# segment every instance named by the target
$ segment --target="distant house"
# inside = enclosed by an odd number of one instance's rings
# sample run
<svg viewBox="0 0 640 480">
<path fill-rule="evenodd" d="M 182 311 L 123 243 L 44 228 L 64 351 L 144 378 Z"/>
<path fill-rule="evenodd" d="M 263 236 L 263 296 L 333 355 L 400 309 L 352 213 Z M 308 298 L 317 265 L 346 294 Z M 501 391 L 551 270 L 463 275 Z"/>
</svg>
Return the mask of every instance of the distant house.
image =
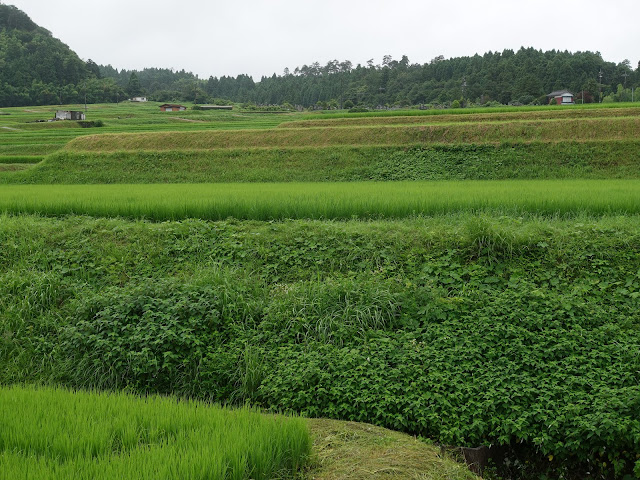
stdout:
<svg viewBox="0 0 640 480">
<path fill-rule="evenodd" d="M 131 102 L 147 102 L 147 98 L 146 97 L 138 96 L 130 99 Z"/>
<path fill-rule="evenodd" d="M 56 111 L 55 120 L 85 120 L 85 114 L 80 111 L 69 111 L 60 110 Z"/>
<path fill-rule="evenodd" d="M 561 90 L 555 91 L 547 95 L 549 102 L 554 101 L 559 105 L 574 105 L 575 103 L 574 99 L 574 95 L 570 92 L 566 90 Z"/>
<path fill-rule="evenodd" d="M 161 111 L 165 112 L 166 111 L 183 111 L 187 109 L 185 106 L 176 104 L 164 104 L 160 106 Z"/>
<path fill-rule="evenodd" d="M 226 106 L 216 105 L 201 105 L 200 104 L 199 109 L 204 110 L 232 110 L 234 106 L 230 105 Z"/>
</svg>

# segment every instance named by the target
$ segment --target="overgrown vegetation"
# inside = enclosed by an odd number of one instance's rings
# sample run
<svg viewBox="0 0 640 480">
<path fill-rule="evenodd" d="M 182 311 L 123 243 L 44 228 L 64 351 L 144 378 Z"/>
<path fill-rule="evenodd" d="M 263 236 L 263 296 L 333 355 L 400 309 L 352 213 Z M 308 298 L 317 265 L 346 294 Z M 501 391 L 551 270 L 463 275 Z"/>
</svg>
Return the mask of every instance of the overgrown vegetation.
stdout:
<svg viewBox="0 0 640 480">
<path fill-rule="evenodd" d="M 572 179 L 640 178 L 640 142 L 633 140 L 625 141 L 534 143 L 527 144 L 471 145 L 428 145 L 409 147 L 354 147 L 240 148 L 216 150 L 125 151 L 105 153 L 62 151 L 49 156 L 39 165 L 24 173 L 0 176 L 1 183 L 76 184 L 135 183 L 211 183 L 244 182 L 333 182 L 376 181 L 453 180 L 559 179 Z M 6 155 L 6 162 L 35 162 L 43 157 Z"/>
<path fill-rule="evenodd" d="M 398 222 L 346 223 L 291 221 L 280 223 L 186 221 L 156 224 L 70 217 L 61 220 L 5 216 L 0 223 L 3 255 L 0 277 L 3 383 L 45 381 L 79 387 L 125 388 L 141 392 L 175 393 L 223 401 L 232 400 L 319 416 L 365 421 L 434 438 L 452 445 L 494 444 L 527 449 L 530 455 L 554 459 L 546 465 L 567 478 L 601 474 L 620 475 L 633 471 L 637 453 L 638 409 L 638 293 L 640 289 L 640 227 L 637 217 L 562 220 L 461 215 Z"/>
</svg>

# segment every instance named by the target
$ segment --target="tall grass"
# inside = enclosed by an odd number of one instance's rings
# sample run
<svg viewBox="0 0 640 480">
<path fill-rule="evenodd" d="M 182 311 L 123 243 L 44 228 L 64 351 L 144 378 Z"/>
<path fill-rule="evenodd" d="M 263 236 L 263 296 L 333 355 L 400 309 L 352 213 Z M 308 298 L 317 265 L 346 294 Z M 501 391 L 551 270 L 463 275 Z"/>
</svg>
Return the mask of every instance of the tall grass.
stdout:
<svg viewBox="0 0 640 480">
<path fill-rule="evenodd" d="M 291 478 L 310 454 L 311 443 L 306 424 L 300 419 L 265 416 L 247 409 L 229 410 L 200 403 L 150 396 L 142 399 L 126 394 L 73 393 L 60 389 L 2 387 L 0 394 L 0 479 L 138 479 L 193 479 L 230 480 Z"/>
<path fill-rule="evenodd" d="M 197 132 L 164 132 L 137 134 L 120 134 L 94 135 L 79 137 L 69 143 L 66 148 L 77 151 L 106 152 L 118 151 L 161 150 L 187 149 L 191 150 L 225 148 L 319 146 L 346 145 L 416 145 L 438 143 L 484 143 L 552 141 L 568 140 L 577 141 L 600 140 L 634 140 L 640 136 L 640 118 L 628 117 L 600 119 L 568 119 L 564 121 L 530 121 L 499 123 L 462 123 L 443 125 L 401 126 L 354 126 L 346 128 L 289 128 L 262 130 L 217 131 Z"/>
<path fill-rule="evenodd" d="M 570 215 L 580 213 L 596 215 L 640 213 L 640 180 L 507 180 L 501 181 L 373 182 L 214 184 L 72 185 L 7 185 L 0 189 L 0 211 L 15 213 L 35 213 L 47 215 L 83 214 L 95 216 L 116 216 L 162 220 L 192 217 L 215 220 L 229 218 L 266 220 L 289 218 L 347 219 L 352 217 L 373 218 L 398 218 L 420 215 L 434 215 L 462 211 L 510 214 Z"/>
<path fill-rule="evenodd" d="M 574 118 L 604 118 L 638 116 L 640 112 L 640 106 L 611 109 L 602 108 L 598 109 L 573 108 L 567 109 L 526 110 L 516 109 L 495 111 L 491 109 L 478 110 L 474 109 L 464 110 L 462 114 L 449 110 L 439 110 L 437 114 L 426 114 L 418 115 L 411 112 L 397 112 L 392 116 L 387 115 L 335 117 L 331 115 L 317 116 L 310 119 L 284 122 L 278 126 L 284 128 L 332 127 L 347 126 L 392 125 L 469 122 L 497 122 L 543 120 L 564 120 Z"/>
</svg>

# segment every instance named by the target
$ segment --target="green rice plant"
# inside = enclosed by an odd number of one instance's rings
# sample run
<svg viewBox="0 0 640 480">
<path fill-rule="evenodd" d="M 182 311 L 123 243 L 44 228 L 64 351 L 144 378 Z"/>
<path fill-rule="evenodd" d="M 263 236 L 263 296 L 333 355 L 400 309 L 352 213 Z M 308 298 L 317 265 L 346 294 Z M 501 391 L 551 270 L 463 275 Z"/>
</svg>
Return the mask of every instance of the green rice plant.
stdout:
<svg viewBox="0 0 640 480">
<path fill-rule="evenodd" d="M 456 212 L 495 212 L 506 214 L 572 215 L 583 213 L 594 215 L 640 214 L 640 180 L 508 180 L 504 181 L 488 181 L 301 183 L 117 185 L 6 185 L 0 191 L 0 211 L 15 213 L 34 213 L 49 215 L 82 214 L 96 216 L 117 216 L 157 220 L 180 219 L 191 217 L 215 220 L 229 218 L 264 220 L 291 218 L 347 219 L 352 217 L 369 218 L 398 218 L 422 215 L 438 215 Z"/>
<path fill-rule="evenodd" d="M 306 425 L 301 419 L 262 415 L 250 409 L 228 410 L 198 402 L 151 396 L 140 398 L 121 393 L 70 392 L 62 389 L 23 387 L 0 387 L 0 479 L 120 479 L 207 479 L 234 480 L 292 478 L 310 455 L 311 442 Z"/>
</svg>

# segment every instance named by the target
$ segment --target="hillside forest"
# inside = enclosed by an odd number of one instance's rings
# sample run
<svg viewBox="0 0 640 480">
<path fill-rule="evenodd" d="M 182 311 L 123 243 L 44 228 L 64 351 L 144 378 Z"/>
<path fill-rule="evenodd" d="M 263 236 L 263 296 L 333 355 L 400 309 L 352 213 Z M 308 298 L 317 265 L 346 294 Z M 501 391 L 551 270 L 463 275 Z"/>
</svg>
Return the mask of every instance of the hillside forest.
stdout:
<svg viewBox="0 0 640 480">
<path fill-rule="evenodd" d="M 403 106 L 454 106 L 508 104 L 547 104 L 547 93 L 566 88 L 575 93 L 577 103 L 632 101 L 633 90 L 640 82 L 640 64 L 634 68 L 627 59 L 617 64 L 604 60 L 598 52 L 544 51 L 523 47 L 517 51 L 507 50 L 449 59 L 439 56 L 424 64 L 412 63 L 406 55 L 397 60 L 386 54 L 380 61 L 371 59 L 364 64 L 355 65 L 349 60 L 332 60 L 323 65 L 316 62 L 255 80 L 247 75 L 201 78 L 190 72 L 165 68 L 146 68 L 142 70 L 119 70 L 110 65 L 102 66 L 89 59 L 85 61 L 48 31 L 34 23 L 25 13 L 10 5 L 0 5 L 0 107 L 54 104 L 116 102 L 138 95 L 146 95 L 150 100 L 202 103 L 240 103 L 260 105 L 285 105 L 326 109 L 362 106 L 373 108 Z"/>
<path fill-rule="evenodd" d="M 632 101 L 632 89 L 640 83 L 640 65 L 635 68 L 626 60 L 618 64 L 604 60 L 598 52 L 543 51 L 524 47 L 517 51 L 507 50 L 449 59 L 439 56 L 424 64 L 412 63 L 406 55 L 397 60 L 386 54 L 379 63 L 371 58 L 365 65 L 333 59 L 325 65 L 316 62 L 256 80 L 247 75 L 201 78 L 189 72 L 165 68 L 146 68 L 142 70 L 119 70 L 111 66 L 98 65 L 91 59 L 85 61 L 48 31 L 34 23 L 25 13 L 10 5 L 0 5 L 0 106 L 47 105 L 86 102 L 116 102 L 138 95 L 145 95 L 151 100 L 202 103 L 249 103 L 259 105 L 294 105 L 306 108 L 349 108 L 353 106 L 381 107 L 431 105 L 540 104 L 547 103 L 547 94 L 554 90 L 569 89 L 575 94 L 578 102 Z"/>
</svg>

